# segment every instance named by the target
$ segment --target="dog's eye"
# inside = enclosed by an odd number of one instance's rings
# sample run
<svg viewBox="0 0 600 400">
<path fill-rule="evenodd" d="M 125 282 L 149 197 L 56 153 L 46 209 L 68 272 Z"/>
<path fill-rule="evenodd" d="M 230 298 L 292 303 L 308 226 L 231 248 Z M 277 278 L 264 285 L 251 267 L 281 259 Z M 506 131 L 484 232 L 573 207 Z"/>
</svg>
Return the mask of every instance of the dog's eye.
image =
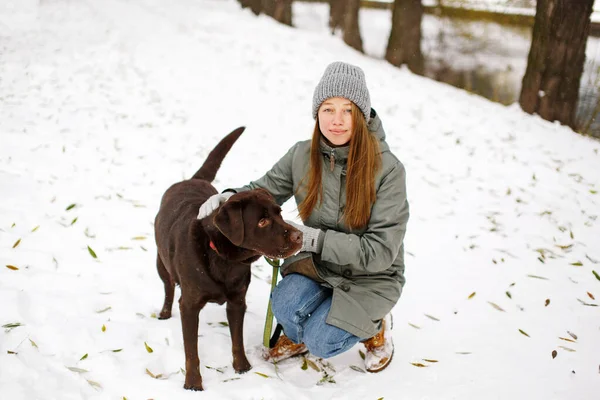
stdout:
<svg viewBox="0 0 600 400">
<path fill-rule="evenodd" d="M 266 218 L 262 218 L 258 223 L 258 227 L 261 228 L 263 228 L 270 224 L 270 220 Z"/>
</svg>

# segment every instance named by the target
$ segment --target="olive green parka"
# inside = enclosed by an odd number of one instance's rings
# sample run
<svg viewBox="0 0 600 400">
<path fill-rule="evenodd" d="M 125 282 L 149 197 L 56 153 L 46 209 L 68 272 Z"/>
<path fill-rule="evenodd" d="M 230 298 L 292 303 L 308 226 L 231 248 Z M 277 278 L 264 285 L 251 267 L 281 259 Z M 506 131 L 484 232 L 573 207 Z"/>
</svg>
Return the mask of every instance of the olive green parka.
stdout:
<svg viewBox="0 0 600 400">
<path fill-rule="evenodd" d="M 380 321 L 392 309 L 399 299 L 404 283 L 404 249 L 403 242 L 409 217 L 409 208 L 406 192 L 406 181 L 404 165 L 390 152 L 380 118 L 373 111 L 368 128 L 379 140 L 382 162 L 382 167 L 375 178 L 376 200 L 372 207 L 368 225 L 358 230 L 348 229 L 343 220 L 343 213 L 346 202 L 346 168 L 349 146 L 331 148 L 321 139 L 323 196 L 321 204 L 317 204 L 305 225 L 323 230 L 325 235 L 321 254 L 299 253 L 285 260 L 281 268 L 282 275 L 296 271 L 295 265 L 310 263 L 317 276 L 312 277 L 324 285 L 333 288 L 332 304 L 326 322 L 345 330 L 361 338 L 370 338 L 378 332 Z M 280 206 L 293 195 L 297 205 L 304 200 L 306 189 L 296 190 L 309 168 L 311 140 L 297 142 L 263 177 L 241 188 L 233 189 L 238 192 L 262 187 L 272 194 Z"/>
</svg>

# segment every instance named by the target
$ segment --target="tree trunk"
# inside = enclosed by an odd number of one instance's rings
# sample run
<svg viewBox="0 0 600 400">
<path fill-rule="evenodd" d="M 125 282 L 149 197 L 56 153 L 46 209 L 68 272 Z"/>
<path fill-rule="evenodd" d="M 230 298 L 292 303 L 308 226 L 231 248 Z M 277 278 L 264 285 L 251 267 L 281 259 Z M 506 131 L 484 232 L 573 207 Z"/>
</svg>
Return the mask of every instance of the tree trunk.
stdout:
<svg viewBox="0 0 600 400">
<path fill-rule="evenodd" d="M 343 27 L 344 13 L 344 0 L 330 0 L 330 9 L 329 26 L 332 34 L 334 34 L 336 29 Z"/>
<path fill-rule="evenodd" d="M 273 17 L 275 8 L 275 0 L 260 0 L 261 7 L 260 11 L 269 16 Z"/>
<path fill-rule="evenodd" d="M 250 7 L 250 8 L 255 15 L 259 15 L 261 13 L 262 9 L 262 1 L 260 0 L 239 0 L 237 1 L 241 4 L 242 8 L 245 8 Z"/>
<path fill-rule="evenodd" d="M 275 0 L 275 6 L 274 11 L 272 17 L 279 22 L 287 25 L 292 26 L 292 0 Z"/>
<path fill-rule="evenodd" d="M 359 20 L 360 0 L 346 0 L 346 5 L 343 28 L 343 39 L 346 44 L 363 53 L 362 40 L 360 35 Z"/>
<path fill-rule="evenodd" d="M 584 66 L 586 45 L 590 27 L 590 17 L 594 0 L 538 0 L 532 38 L 527 67 L 523 80 L 519 102 L 523 110 L 529 113 L 537 113 L 543 118 L 550 121 L 556 120 L 575 129 L 575 119 L 580 81 Z"/>
<path fill-rule="evenodd" d="M 393 65 L 398 66 L 406 64 L 411 71 L 422 76 L 424 72 L 424 62 L 421 50 L 421 22 L 423 14 L 423 7 L 420 0 L 395 0 L 393 8 L 392 19 L 392 27 L 388 43 L 385 59 Z"/>
</svg>

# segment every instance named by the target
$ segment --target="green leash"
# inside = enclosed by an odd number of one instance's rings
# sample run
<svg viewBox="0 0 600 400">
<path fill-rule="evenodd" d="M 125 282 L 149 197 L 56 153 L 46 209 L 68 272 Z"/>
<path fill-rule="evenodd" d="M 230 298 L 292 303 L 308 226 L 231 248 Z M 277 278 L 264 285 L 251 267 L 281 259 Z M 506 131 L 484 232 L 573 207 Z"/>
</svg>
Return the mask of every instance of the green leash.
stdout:
<svg viewBox="0 0 600 400">
<path fill-rule="evenodd" d="M 273 317 L 271 301 L 271 295 L 269 295 L 269 299 L 264 330 L 263 339 L 263 345 L 268 349 L 270 346 L 270 340 L 272 331 Z M 265 256 L 265 260 L 273 267 L 271 283 L 271 287 L 270 294 L 272 293 L 277 283 L 280 263 L 280 260 L 276 259 L 270 259 Z"/>
</svg>

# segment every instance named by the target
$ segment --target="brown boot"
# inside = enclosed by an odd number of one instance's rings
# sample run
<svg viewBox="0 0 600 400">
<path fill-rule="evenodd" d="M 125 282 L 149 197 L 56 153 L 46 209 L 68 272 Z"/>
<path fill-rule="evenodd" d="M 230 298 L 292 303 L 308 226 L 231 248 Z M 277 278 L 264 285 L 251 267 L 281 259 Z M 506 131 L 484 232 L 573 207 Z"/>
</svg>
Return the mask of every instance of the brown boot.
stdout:
<svg viewBox="0 0 600 400">
<path fill-rule="evenodd" d="M 268 351 L 265 355 L 265 360 L 275 363 L 288 358 L 308 352 L 308 350 L 304 343 L 296 344 L 284 334 L 281 335 L 273 348 L 268 349 Z"/>
<path fill-rule="evenodd" d="M 392 325 L 392 317 L 390 313 L 383 318 L 381 330 L 374 336 L 363 342 L 366 348 L 365 361 L 365 367 L 368 372 L 376 373 L 381 371 L 387 367 L 391 361 L 394 350 L 393 341 L 391 333 Z"/>
</svg>

